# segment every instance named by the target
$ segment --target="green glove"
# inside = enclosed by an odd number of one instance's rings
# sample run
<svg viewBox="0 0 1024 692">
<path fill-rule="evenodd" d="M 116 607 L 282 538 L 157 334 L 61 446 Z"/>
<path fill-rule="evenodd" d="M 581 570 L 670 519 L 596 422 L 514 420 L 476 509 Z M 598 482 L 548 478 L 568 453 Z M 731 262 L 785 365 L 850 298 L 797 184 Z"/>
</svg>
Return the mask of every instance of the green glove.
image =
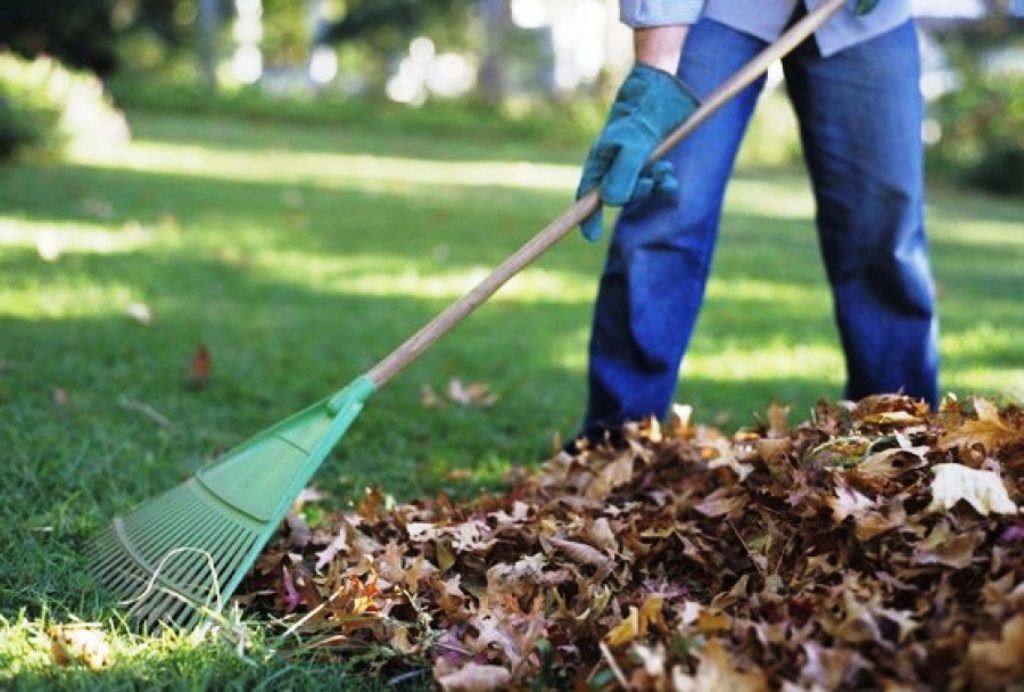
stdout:
<svg viewBox="0 0 1024 692">
<path fill-rule="evenodd" d="M 688 88 L 671 74 L 650 66 L 639 64 L 634 66 L 619 89 L 605 126 L 588 154 L 577 191 L 577 200 L 597 187 L 603 204 L 618 206 L 640 199 L 654 192 L 665 193 L 678 189 L 678 183 L 672 172 L 670 163 L 662 161 L 647 165 L 649 157 L 666 136 L 689 117 L 699 104 Z M 603 224 L 601 206 L 581 223 L 583 237 L 592 242 L 600 238 Z"/>
<path fill-rule="evenodd" d="M 866 15 L 876 8 L 880 0 L 850 0 L 850 5 L 855 15 L 860 16 Z"/>
</svg>

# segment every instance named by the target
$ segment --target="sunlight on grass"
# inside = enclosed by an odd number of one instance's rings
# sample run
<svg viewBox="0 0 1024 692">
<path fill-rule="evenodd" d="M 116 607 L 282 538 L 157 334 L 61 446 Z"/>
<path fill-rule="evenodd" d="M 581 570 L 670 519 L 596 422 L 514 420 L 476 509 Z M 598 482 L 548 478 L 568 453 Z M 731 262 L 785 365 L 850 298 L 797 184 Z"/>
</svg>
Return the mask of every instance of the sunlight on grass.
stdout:
<svg viewBox="0 0 1024 692">
<path fill-rule="evenodd" d="M 1015 339 L 1008 329 L 985 321 L 981 321 L 968 328 L 962 329 L 951 335 L 943 335 L 942 340 L 942 352 L 949 356 L 974 356 L 995 351 L 1010 353 L 1018 352 L 1020 348 L 1019 339 Z"/>
<path fill-rule="evenodd" d="M 269 250 L 248 257 L 264 273 L 282 282 L 294 283 L 325 293 L 352 293 L 367 296 L 404 296 L 435 299 L 453 300 L 465 295 L 493 271 L 493 267 L 451 268 L 440 264 L 432 266 L 418 258 L 400 259 L 393 256 L 362 253 L 350 256 L 316 256 L 305 253 Z M 567 304 L 589 303 L 593 296 L 593 286 L 589 278 L 581 280 L 579 276 L 537 268 L 527 268 L 499 289 L 492 300 L 530 303 L 540 301 Z"/>
<path fill-rule="evenodd" d="M 23 220 L 0 215 L 0 247 L 16 247 L 35 248 L 43 261 L 56 261 L 64 252 L 81 252 L 101 254 L 109 254 L 133 251 L 150 243 L 153 239 L 152 231 L 135 222 L 130 222 L 119 228 L 111 228 L 109 224 L 94 222 L 65 222 L 50 220 L 43 222 Z"/>
<path fill-rule="evenodd" d="M 971 218 L 963 221 L 952 220 L 936 221 L 929 225 L 929 235 L 936 240 L 958 242 L 964 242 L 969 240 L 970 244 L 983 244 L 996 247 L 1004 246 L 1008 249 L 1015 248 L 1018 254 L 1024 253 L 1024 245 L 1021 241 L 1021 226 L 1019 221 Z"/>
<path fill-rule="evenodd" d="M 574 166 L 496 161 L 441 161 L 333 153 L 305 153 L 269 149 L 231 150 L 138 140 L 130 148 L 105 156 L 81 159 L 82 163 L 101 167 L 126 168 L 150 172 L 249 181 L 304 183 L 376 190 L 383 184 L 420 184 L 509 187 L 524 189 L 572 189 L 578 180 L 578 168 Z"/>
<path fill-rule="evenodd" d="M 771 305 L 797 307 L 804 306 L 812 310 L 829 309 L 828 293 L 823 286 L 821 291 L 809 293 L 805 285 L 790 284 L 747 278 L 717 278 L 713 276 L 708 283 L 707 295 L 710 300 L 726 299 L 754 303 L 762 302 Z"/>
<path fill-rule="evenodd" d="M 729 184 L 726 203 L 730 213 L 764 217 L 786 218 L 791 217 L 798 218 L 809 223 L 814 213 L 814 203 L 809 184 L 795 186 L 790 184 L 783 186 L 771 177 L 761 177 L 737 176 Z"/>
<path fill-rule="evenodd" d="M 823 345 L 813 346 L 789 343 L 776 339 L 754 349 L 728 347 L 713 354 L 695 352 L 688 355 L 684 364 L 684 376 L 696 376 L 740 383 L 746 381 L 765 379 L 809 378 L 831 386 L 842 384 L 844 371 L 841 356 L 835 348 Z"/>
<path fill-rule="evenodd" d="M 1020 371 L 1015 375 L 982 367 L 970 367 L 959 369 L 950 376 L 956 382 L 947 388 L 962 398 L 971 395 L 980 393 L 984 396 L 991 396 L 994 392 L 998 398 L 1008 398 L 1018 402 L 1024 404 L 1024 370 Z"/>
<path fill-rule="evenodd" d="M 0 314 L 34 320 L 113 315 L 124 315 L 138 289 L 127 282 L 115 281 L 98 282 L 65 268 L 84 255 L 106 255 L 135 252 L 153 242 L 154 233 L 134 222 L 115 228 L 100 223 L 84 222 L 33 222 L 0 216 L 0 248 L 21 248 L 34 252 L 38 259 L 38 270 L 21 281 L 14 281 L 8 276 L 6 288 L 0 292 Z"/>
<path fill-rule="evenodd" d="M 43 280 L 0 291 L 0 315 L 22 318 L 35 321 L 107 316 L 125 316 L 130 305 L 136 300 L 133 296 L 138 290 L 129 284 L 113 283 L 98 284 L 89 282 L 52 282 Z"/>
<path fill-rule="evenodd" d="M 970 327 L 950 334 L 943 335 L 941 339 L 941 351 L 946 362 L 953 361 L 959 364 L 946 369 L 942 378 L 958 393 L 968 393 L 989 391 L 1003 393 L 1019 399 L 1024 395 L 1024 363 L 1016 372 L 973 364 L 982 359 L 997 357 L 992 354 L 1005 354 L 1006 361 L 1012 361 L 1020 347 L 1019 340 L 1007 327 L 996 325 L 986 321 L 982 321 Z"/>
</svg>

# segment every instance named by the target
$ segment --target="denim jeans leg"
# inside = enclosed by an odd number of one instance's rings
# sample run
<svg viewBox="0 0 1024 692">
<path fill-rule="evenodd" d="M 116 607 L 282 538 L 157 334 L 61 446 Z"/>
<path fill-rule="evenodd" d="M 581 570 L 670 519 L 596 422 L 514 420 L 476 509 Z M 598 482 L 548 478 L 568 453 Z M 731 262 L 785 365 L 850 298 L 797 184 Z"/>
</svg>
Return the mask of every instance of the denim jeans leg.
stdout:
<svg viewBox="0 0 1024 692">
<path fill-rule="evenodd" d="M 834 311 L 847 366 L 846 397 L 853 399 L 880 393 L 902 392 L 936 405 L 938 400 L 938 330 L 928 245 L 924 227 L 923 147 L 920 134 L 922 107 L 919 85 L 920 68 L 916 32 L 911 21 L 888 33 L 823 59 L 810 43 L 793 52 L 784 62 L 788 90 L 800 123 L 804 154 L 814 189 L 820 247 L 834 299 Z"/>
<path fill-rule="evenodd" d="M 682 358 L 690 339 L 703 298 L 719 224 L 724 194 L 741 139 L 763 84 L 762 79 L 726 104 L 667 155 L 679 181 L 679 193 L 670 197 L 653 196 L 624 208 L 616 221 L 595 303 L 589 349 L 588 403 L 581 433 L 593 441 L 603 441 L 626 422 L 664 416 L 673 400 Z M 681 60 L 679 76 L 699 97 L 709 94 L 765 46 L 763 42 L 705 19 L 692 27 Z"/>
</svg>

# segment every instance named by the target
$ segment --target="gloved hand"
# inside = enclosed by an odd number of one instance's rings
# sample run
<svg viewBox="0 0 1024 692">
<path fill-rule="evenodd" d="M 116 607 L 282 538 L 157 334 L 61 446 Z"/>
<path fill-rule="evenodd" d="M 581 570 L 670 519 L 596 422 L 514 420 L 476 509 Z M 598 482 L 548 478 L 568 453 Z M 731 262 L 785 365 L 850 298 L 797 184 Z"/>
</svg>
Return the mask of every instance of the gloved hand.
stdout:
<svg viewBox="0 0 1024 692">
<path fill-rule="evenodd" d="M 595 188 L 599 189 L 602 204 L 619 206 L 657 192 L 669 192 L 678 189 L 678 182 L 673 175 L 670 163 L 662 160 L 647 166 L 648 158 L 667 135 L 690 116 L 699 103 L 686 86 L 669 73 L 647 65 L 636 64 L 623 82 L 612 105 L 607 123 L 589 153 L 584 165 L 576 196 L 577 201 Z M 589 241 L 598 241 L 603 230 L 601 206 L 581 224 L 582 235 Z"/>
<path fill-rule="evenodd" d="M 850 0 L 850 5 L 855 15 L 860 16 L 866 15 L 876 8 L 880 0 Z"/>
</svg>

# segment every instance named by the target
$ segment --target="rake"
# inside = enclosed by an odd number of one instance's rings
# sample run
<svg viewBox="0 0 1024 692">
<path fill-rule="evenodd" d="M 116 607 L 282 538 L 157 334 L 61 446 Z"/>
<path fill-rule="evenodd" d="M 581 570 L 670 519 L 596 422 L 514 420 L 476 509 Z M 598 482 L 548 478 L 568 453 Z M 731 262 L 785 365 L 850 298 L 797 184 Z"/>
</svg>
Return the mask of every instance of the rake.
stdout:
<svg viewBox="0 0 1024 692">
<path fill-rule="evenodd" d="M 202 469 L 187 481 L 118 518 L 88 546 L 89 560 L 100 581 L 119 598 L 135 624 L 152 626 L 159 624 L 188 628 L 219 613 L 277 530 L 293 502 L 363 408 L 367 399 L 507 282 L 595 211 L 599 202 L 597 191 L 585 196 L 516 251 L 470 291 L 421 328 L 375 366 L 332 395 L 267 428 Z M 830 0 L 800 20 L 705 99 L 701 106 L 659 146 L 651 158 L 661 157 L 733 96 L 759 78 L 773 62 L 785 56 L 848 1 Z"/>
</svg>

